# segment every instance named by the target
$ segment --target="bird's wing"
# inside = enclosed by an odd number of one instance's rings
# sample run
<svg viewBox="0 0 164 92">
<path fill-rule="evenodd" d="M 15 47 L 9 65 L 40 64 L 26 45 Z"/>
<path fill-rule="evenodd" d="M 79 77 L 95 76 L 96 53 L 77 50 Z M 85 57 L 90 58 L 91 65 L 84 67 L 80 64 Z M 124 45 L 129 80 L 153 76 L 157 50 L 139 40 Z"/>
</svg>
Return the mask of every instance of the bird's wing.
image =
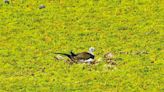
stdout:
<svg viewBox="0 0 164 92">
<path fill-rule="evenodd" d="M 87 52 L 81 52 L 83 53 L 79 53 L 73 58 L 76 60 L 83 60 L 81 59 L 86 60 L 93 57 L 93 55 Z"/>
</svg>

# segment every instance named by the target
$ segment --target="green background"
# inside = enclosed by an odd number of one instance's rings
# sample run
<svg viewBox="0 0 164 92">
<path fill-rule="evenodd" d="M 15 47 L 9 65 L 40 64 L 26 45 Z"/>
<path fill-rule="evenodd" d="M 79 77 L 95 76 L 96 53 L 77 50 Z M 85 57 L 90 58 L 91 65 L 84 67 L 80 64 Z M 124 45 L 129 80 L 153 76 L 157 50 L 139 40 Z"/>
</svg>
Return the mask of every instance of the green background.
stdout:
<svg viewBox="0 0 164 92">
<path fill-rule="evenodd" d="M 10 4 L 6 4 L 1 0 L 0 3 L 0 92 L 74 92 L 80 92 L 164 92 L 164 47 L 164 1 L 162 0 L 11 0 Z M 71 49 L 75 52 L 87 51 L 90 46 L 96 47 L 95 55 L 97 60 L 103 57 L 104 54 L 110 52 L 114 54 L 114 58 L 118 59 L 115 69 L 109 69 L 102 59 L 98 65 L 75 64 L 69 65 L 62 60 L 58 61 L 54 59 L 54 52 L 61 52 L 68 53 Z M 43 4 L 47 7 L 43 9 L 38 9 L 41 4 Z"/>
</svg>

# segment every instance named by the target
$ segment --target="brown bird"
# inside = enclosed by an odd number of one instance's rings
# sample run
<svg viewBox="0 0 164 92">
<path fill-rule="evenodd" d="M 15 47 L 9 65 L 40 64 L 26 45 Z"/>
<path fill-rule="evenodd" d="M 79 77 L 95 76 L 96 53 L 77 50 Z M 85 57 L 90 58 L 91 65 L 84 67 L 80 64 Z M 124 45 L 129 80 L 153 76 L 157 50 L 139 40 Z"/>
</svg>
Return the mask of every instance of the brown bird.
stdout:
<svg viewBox="0 0 164 92">
<path fill-rule="evenodd" d="M 54 53 L 56 54 L 60 54 L 66 56 L 72 60 L 74 62 L 78 62 L 85 63 L 86 62 L 90 64 L 93 60 L 94 61 L 95 56 L 94 56 L 93 52 L 95 51 L 95 48 L 91 47 L 90 49 L 89 47 L 89 52 L 84 52 L 78 53 L 76 54 L 71 51 L 70 54 L 62 53 Z"/>
</svg>

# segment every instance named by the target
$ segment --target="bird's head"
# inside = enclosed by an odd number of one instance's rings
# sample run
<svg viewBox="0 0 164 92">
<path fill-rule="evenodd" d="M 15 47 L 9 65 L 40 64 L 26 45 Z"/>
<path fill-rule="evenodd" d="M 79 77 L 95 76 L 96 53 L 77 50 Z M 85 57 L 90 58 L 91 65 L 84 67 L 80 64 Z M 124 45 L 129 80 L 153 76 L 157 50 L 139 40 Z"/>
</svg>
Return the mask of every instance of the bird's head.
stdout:
<svg viewBox="0 0 164 92">
<path fill-rule="evenodd" d="M 89 49 L 89 53 L 94 54 L 92 53 L 96 50 L 95 49 L 94 47 L 90 47 Z"/>
</svg>

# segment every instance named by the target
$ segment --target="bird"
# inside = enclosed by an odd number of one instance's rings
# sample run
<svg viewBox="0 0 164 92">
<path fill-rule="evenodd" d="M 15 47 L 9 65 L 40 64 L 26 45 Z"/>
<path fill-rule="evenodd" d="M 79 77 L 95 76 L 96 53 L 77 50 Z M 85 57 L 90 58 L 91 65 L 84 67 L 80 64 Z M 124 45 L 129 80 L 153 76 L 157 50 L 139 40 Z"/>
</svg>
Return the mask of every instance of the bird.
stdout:
<svg viewBox="0 0 164 92">
<path fill-rule="evenodd" d="M 10 3 L 9 0 L 4 0 L 4 4 L 5 3 L 9 4 Z"/>
<path fill-rule="evenodd" d="M 94 61 L 95 55 L 92 53 L 96 50 L 95 49 L 94 47 L 90 47 L 88 52 L 84 52 L 78 53 L 77 54 L 73 53 L 73 51 L 70 52 L 70 54 L 62 53 L 54 53 L 56 54 L 60 54 L 68 57 L 71 61 L 75 62 L 84 63 L 88 63 L 89 64 Z"/>
<path fill-rule="evenodd" d="M 39 6 L 39 10 L 40 9 L 46 8 L 46 6 L 42 4 Z"/>
</svg>

